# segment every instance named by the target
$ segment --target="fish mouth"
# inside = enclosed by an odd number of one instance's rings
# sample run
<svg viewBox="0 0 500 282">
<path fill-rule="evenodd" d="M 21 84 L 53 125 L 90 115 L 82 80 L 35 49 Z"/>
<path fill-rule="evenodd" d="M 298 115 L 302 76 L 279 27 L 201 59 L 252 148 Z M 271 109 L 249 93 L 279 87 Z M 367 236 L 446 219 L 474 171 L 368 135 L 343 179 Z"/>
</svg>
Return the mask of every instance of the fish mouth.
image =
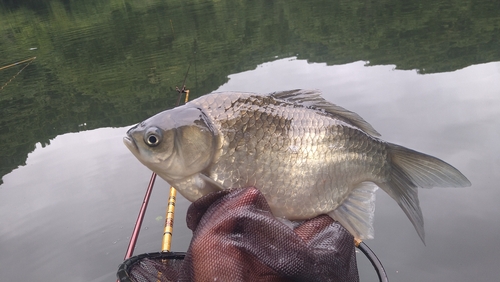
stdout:
<svg viewBox="0 0 500 282">
<path fill-rule="evenodd" d="M 128 149 L 134 153 L 138 153 L 139 150 L 136 143 L 133 138 L 130 135 L 126 134 L 128 135 L 123 138 L 123 142 Z"/>
</svg>

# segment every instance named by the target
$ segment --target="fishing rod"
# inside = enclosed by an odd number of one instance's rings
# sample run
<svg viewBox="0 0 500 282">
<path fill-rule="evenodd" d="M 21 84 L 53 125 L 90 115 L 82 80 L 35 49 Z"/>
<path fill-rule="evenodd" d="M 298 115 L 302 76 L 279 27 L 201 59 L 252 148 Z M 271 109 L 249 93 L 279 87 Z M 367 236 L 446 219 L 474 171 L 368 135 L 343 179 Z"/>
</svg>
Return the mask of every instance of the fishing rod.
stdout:
<svg viewBox="0 0 500 282">
<path fill-rule="evenodd" d="M 175 207 L 177 191 L 172 185 L 170 191 L 168 203 L 166 213 L 163 236 L 162 241 L 162 245 L 161 252 L 170 252 L 171 248 L 171 242 L 173 235 L 173 228 L 175 212 Z M 182 93 L 186 93 L 184 103 L 187 103 L 189 99 L 189 90 L 185 88 L 184 83 L 182 89 L 178 89 L 176 86 L 176 89 L 179 93 L 179 100 Z M 179 101 L 176 103 L 179 104 Z M 189 72 L 189 66 L 188 69 Z M 186 75 L 187 77 L 187 72 Z"/>
<path fill-rule="evenodd" d="M 133 254 L 137 240 L 141 227 L 146 210 L 155 181 L 156 177 L 156 173 L 153 173 L 150 179 L 150 181 L 147 188 L 146 193 L 141 206 L 136 223 L 134 227 L 124 259 L 125 260 L 131 257 Z"/>
<path fill-rule="evenodd" d="M 157 174 L 153 172 L 150 179 L 138 216 L 128 245 L 124 260 L 126 260 L 132 256 L 135 248 L 142 224 L 147 208 Z M 176 88 L 179 93 L 178 100 L 176 106 L 178 106 L 180 102 L 180 98 L 182 95 L 182 93 L 186 93 L 186 102 L 190 91 L 185 89 L 185 83 L 189 70 L 191 64 L 189 64 L 183 83 L 182 89 Z M 171 187 L 171 197 L 169 197 L 169 203 L 168 208 L 175 208 L 175 197 L 176 193 L 175 188 Z M 169 245 L 168 247 L 170 250 L 170 243 L 172 232 L 172 230 L 169 230 L 170 238 L 166 241 Z M 172 228 L 173 226 L 173 217 L 174 211 L 172 209 L 171 216 L 172 217 L 170 220 Z M 171 203 L 172 194 L 173 193 L 173 202 Z M 167 209 L 167 211 L 167 217 L 169 214 Z M 172 193 L 172 189 L 175 191 Z M 168 221 L 166 219 L 166 224 Z"/>
<path fill-rule="evenodd" d="M 175 207 L 177 191 L 173 186 L 171 186 L 169 196 L 166 213 L 165 220 L 161 251 L 164 252 L 170 252 L 171 246 L 171 242 L 173 235 L 173 228 L 175 211 Z M 185 83 L 190 69 L 191 63 L 190 63 L 186 72 L 182 86 L 181 90 L 176 86 L 176 90 L 179 94 L 178 99 L 176 105 L 179 106 L 182 93 L 186 93 L 184 103 L 187 103 L 189 99 L 189 91 L 190 90 L 186 89 Z"/>
</svg>

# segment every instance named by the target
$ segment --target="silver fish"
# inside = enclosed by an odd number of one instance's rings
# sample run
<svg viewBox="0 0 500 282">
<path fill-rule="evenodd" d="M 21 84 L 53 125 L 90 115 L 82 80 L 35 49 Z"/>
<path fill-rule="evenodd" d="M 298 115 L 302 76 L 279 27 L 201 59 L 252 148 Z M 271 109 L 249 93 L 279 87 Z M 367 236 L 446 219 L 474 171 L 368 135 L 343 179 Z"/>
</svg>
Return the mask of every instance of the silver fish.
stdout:
<svg viewBox="0 0 500 282">
<path fill-rule="evenodd" d="M 124 139 L 124 143 L 141 162 L 177 189 L 188 200 L 193 201 L 213 191 L 230 188 L 254 186 L 262 192 L 275 216 L 293 220 L 309 219 L 320 214 L 327 214 L 337 220 L 358 239 L 373 238 L 373 219 L 376 187 L 380 187 L 396 201 L 411 221 L 420 237 L 424 240 L 423 218 L 417 194 L 417 187 L 459 187 L 470 186 L 468 179 L 454 167 L 436 158 L 378 139 L 379 133 L 358 115 L 323 99 L 319 91 L 293 90 L 263 95 L 259 94 L 230 92 L 208 94 L 179 107 L 162 112 L 131 128 Z"/>
</svg>

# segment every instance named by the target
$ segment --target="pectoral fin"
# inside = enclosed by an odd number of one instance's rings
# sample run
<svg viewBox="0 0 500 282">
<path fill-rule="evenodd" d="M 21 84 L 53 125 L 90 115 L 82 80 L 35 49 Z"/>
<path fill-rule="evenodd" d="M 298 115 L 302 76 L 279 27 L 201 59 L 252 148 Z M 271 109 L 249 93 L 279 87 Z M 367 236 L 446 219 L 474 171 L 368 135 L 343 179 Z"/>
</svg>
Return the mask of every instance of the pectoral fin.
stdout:
<svg viewBox="0 0 500 282">
<path fill-rule="evenodd" d="M 204 188 L 209 188 L 207 189 L 211 191 L 209 192 L 213 192 L 222 190 L 227 189 L 219 183 L 215 181 L 207 176 L 201 173 L 200 172 L 199 177 L 204 183 Z"/>
</svg>

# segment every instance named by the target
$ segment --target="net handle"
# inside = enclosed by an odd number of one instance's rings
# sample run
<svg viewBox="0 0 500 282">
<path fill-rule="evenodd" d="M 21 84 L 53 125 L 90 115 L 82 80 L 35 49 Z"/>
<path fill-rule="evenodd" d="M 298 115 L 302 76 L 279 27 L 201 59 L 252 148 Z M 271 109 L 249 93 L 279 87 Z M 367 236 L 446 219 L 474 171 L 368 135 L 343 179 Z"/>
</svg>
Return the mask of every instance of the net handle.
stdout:
<svg viewBox="0 0 500 282">
<path fill-rule="evenodd" d="M 380 282 L 388 282 L 388 277 L 386 272 L 381 262 L 372 250 L 362 241 L 358 239 L 355 239 L 355 245 L 368 259 L 372 265 L 375 269 L 378 276 Z"/>
</svg>

